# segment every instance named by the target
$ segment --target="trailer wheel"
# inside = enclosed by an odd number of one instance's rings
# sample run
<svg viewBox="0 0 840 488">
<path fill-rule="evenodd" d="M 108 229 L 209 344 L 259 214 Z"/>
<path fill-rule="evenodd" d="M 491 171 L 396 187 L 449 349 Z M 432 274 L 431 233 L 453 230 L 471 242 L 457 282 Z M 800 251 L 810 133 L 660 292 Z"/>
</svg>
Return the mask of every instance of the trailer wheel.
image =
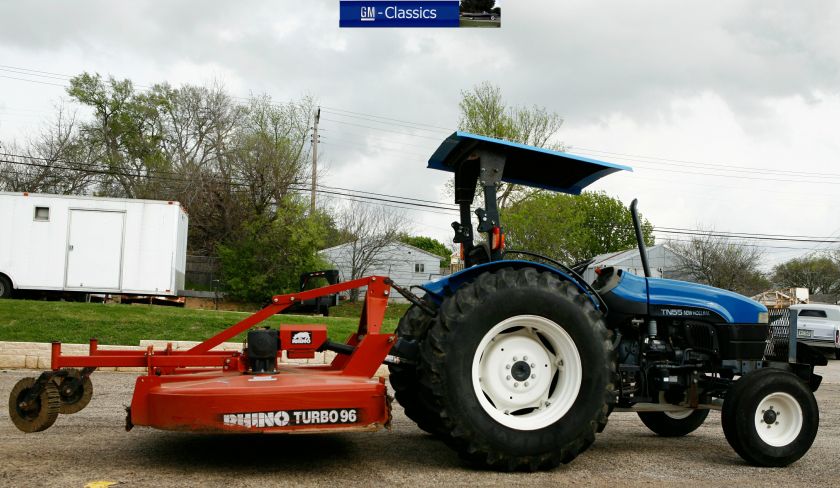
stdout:
<svg viewBox="0 0 840 488">
<path fill-rule="evenodd" d="M 93 394 L 93 387 L 90 378 L 87 376 L 82 377 L 78 370 L 74 370 L 67 377 L 63 378 L 58 386 L 61 403 L 59 414 L 73 414 L 78 412 L 85 408 L 89 403 Z"/>
<path fill-rule="evenodd" d="M 811 446 L 817 434 L 819 423 L 819 411 L 814 395 L 805 383 L 797 375 L 784 370 L 765 368 L 744 375 L 731 387 L 725 398 L 721 413 L 721 421 L 726 439 L 736 452 L 750 464 L 768 467 L 780 467 L 789 465 L 803 456 Z"/>
<path fill-rule="evenodd" d="M 12 285 L 10 280 L 4 275 L 0 274 L 0 298 L 7 298 L 11 297 L 12 289 Z"/>
<path fill-rule="evenodd" d="M 31 378 L 24 378 L 17 382 L 10 393 L 9 404 L 9 414 L 12 421 L 17 428 L 25 433 L 39 432 L 47 429 L 54 423 L 58 416 L 61 403 L 58 390 L 55 384 L 50 381 L 45 383 L 39 395 L 27 405 L 24 402 L 29 392 L 35 386 L 37 379 Z"/>
<path fill-rule="evenodd" d="M 701 426 L 705 421 L 709 413 L 709 409 L 685 409 L 684 411 L 672 412 L 637 412 L 643 424 L 656 434 L 663 437 L 680 437 L 691 433 Z"/>
<path fill-rule="evenodd" d="M 424 376 L 441 407 L 440 417 L 451 436 L 448 443 L 473 464 L 506 471 L 548 469 L 571 461 L 594 442 L 596 432 L 605 422 L 612 391 L 612 350 L 601 314 L 595 310 L 589 299 L 572 284 L 561 280 L 554 274 L 530 268 L 516 270 L 506 268 L 480 275 L 472 282 L 462 287 L 443 303 L 437 319 L 422 347 L 423 360 L 429 366 L 429 374 Z"/>
<path fill-rule="evenodd" d="M 424 373 L 422 365 L 417 366 L 403 364 L 399 365 L 389 365 L 390 381 L 395 393 L 395 398 L 404 409 L 407 417 L 414 421 L 421 429 L 436 436 L 445 437 L 447 433 L 439 416 L 439 409 L 434 403 L 432 394 L 426 386 L 420 381 L 420 376 Z M 418 307 L 413 305 L 407 311 L 400 320 L 396 329 L 396 335 L 403 339 L 415 341 L 420 345 L 425 341 L 428 331 L 434 319 Z M 433 304 L 427 301 L 430 306 Z"/>
</svg>

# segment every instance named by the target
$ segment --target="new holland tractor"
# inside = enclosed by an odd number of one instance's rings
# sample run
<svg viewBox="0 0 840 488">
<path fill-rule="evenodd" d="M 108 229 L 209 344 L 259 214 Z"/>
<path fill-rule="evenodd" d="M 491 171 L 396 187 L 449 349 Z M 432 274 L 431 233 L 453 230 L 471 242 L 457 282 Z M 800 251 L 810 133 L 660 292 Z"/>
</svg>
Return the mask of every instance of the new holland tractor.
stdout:
<svg viewBox="0 0 840 488">
<path fill-rule="evenodd" d="M 794 356 L 765 357 L 768 341 L 787 345 L 790 337 L 770 337 L 766 307 L 739 294 L 698 284 L 651 277 L 634 200 L 631 210 L 645 277 L 612 268 L 602 268 L 593 284 L 580 278 L 588 263 L 568 266 L 530 252 L 505 250 L 504 231 L 496 204 L 497 184 L 507 182 L 575 195 L 602 176 L 629 168 L 577 156 L 459 132 L 447 138 L 429 160 L 429 167 L 455 173 L 455 201 L 460 207 L 460 222 L 454 222 L 455 242 L 462 246 L 466 270 L 424 285 L 425 296 L 399 322 L 397 354 L 414 362 L 389 366 L 397 401 L 421 428 L 437 436 L 475 464 L 505 470 L 547 469 L 572 460 L 592 444 L 596 433 L 602 431 L 612 410 L 636 411 L 646 426 L 661 436 L 684 436 L 701 426 L 711 409 L 720 409 L 725 438 L 743 459 L 758 466 L 785 466 L 800 458 L 810 448 L 818 429 L 818 408 L 813 394 L 822 379 L 813 373 L 814 365 L 826 365 L 825 359 L 800 343 Z M 478 186 L 482 189 L 484 207 L 476 209 L 477 227 L 472 226 L 471 209 Z M 517 255 L 541 261 L 508 259 Z"/>
<path fill-rule="evenodd" d="M 813 393 L 822 381 L 813 366 L 826 364 L 825 358 L 795 340 L 797 330 L 769 326 L 767 308 L 743 296 L 708 286 L 650 277 L 635 202 L 631 207 L 645 277 L 612 268 L 601 269 L 593 284 L 580 278 L 587 263 L 568 266 L 531 252 L 505 250 L 505 235 L 496 204 L 497 184 L 506 182 L 573 194 L 607 174 L 631 168 L 456 131 L 442 143 L 429 161 L 429 168 L 453 172 L 461 221 L 453 223 L 455 241 L 462 246 L 466 269 L 422 286 L 422 297 L 380 275 L 274 297 L 268 306 L 187 350 L 149 347 L 142 351 L 102 347 L 92 338 L 88 355 L 65 355 L 59 342 L 52 343 L 51 370 L 18 382 L 9 395 L 10 420 L 23 432 L 39 432 L 53 426 L 60 414 L 78 414 L 93 397 L 92 373 L 99 367 L 141 367 L 125 422 L 128 431 L 136 425 L 176 431 L 252 433 L 324 433 L 375 430 L 390 426 L 391 410 L 386 380 L 375 376 L 382 363 L 390 367 L 390 383 L 407 416 L 477 466 L 507 471 L 548 469 L 572 460 L 592 444 L 613 411 L 634 411 L 653 432 L 663 436 L 683 436 L 700 427 L 711 409 L 720 409 L 724 435 L 736 452 L 752 465 L 784 467 L 806 454 L 818 430 L 818 409 Z M 362 287 L 364 302 L 357 332 L 343 343 L 329 341 L 325 325 L 288 324 L 275 329 L 255 326 L 295 304 Z M 413 303 L 392 334 L 381 332 L 384 314 L 392 289 Z M 321 350 L 336 353 L 330 364 L 302 364 L 280 360 L 312 358 Z M 217 346 L 246 332 L 248 338 L 240 351 L 219 350 Z M 484 199 L 474 228 L 471 209 L 479 186 Z"/>
</svg>

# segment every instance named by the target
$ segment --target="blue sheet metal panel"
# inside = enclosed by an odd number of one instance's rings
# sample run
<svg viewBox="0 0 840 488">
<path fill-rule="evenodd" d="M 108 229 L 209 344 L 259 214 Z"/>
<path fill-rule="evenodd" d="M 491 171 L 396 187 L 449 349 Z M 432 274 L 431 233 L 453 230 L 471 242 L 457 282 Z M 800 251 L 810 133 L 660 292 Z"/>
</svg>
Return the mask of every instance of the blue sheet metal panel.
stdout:
<svg viewBox="0 0 840 488">
<path fill-rule="evenodd" d="M 768 311 L 765 306 L 755 301 L 736 293 L 709 286 L 681 281 L 658 278 L 648 278 L 649 298 L 650 305 L 680 305 L 705 308 L 714 311 L 731 323 L 757 323 L 759 313 Z"/>
<path fill-rule="evenodd" d="M 586 294 L 592 302 L 596 309 L 600 307 L 598 300 L 594 297 L 579 283 L 571 276 L 553 267 L 530 261 L 520 260 L 503 260 L 486 263 L 468 268 L 455 273 L 424 284 L 422 288 L 433 296 L 431 297 L 439 302 L 446 296 L 472 280 L 479 274 L 494 271 L 503 268 L 517 268 L 530 267 L 551 272 L 576 285 L 580 291 Z"/>
<path fill-rule="evenodd" d="M 625 271 L 619 269 L 620 277 L 619 284 L 611 290 L 613 294 L 629 302 L 634 302 L 647 303 L 648 299 L 648 287 L 646 279 Z"/>
<path fill-rule="evenodd" d="M 445 139 L 427 162 L 429 168 L 453 172 L 456 165 L 467 159 L 472 152 L 481 149 L 497 152 L 506 156 L 506 163 L 502 181 L 571 194 L 578 194 L 588 185 L 609 174 L 623 170 L 632 171 L 631 167 L 596 160 L 582 156 L 512 142 L 458 131 Z"/>
</svg>

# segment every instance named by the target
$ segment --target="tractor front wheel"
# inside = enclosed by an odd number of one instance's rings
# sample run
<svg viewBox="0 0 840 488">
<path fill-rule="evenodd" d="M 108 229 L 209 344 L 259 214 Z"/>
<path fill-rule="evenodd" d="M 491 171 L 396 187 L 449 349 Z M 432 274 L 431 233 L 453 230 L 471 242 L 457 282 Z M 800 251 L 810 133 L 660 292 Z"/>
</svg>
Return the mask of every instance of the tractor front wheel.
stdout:
<svg viewBox="0 0 840 488">
<path fill-rule="evenodd" d="M 663 437 L 679 437 L 684 436 L 694 431 L 702 425 L 709 414 L 709 410 L 705 409 L 686 409 L 681 411 L 667 412 L 639 412 L 638 414 L 643 424 L 656 434 Z"/>
<path fill-rule="evenodd" d="M 765 368 L 746 374 L 736 381 L 725 397 L 721 413 L 721 422 L 726 439 L 736 452 L 750 464 L 767 467 L 783 467 L 795 462 L 807 452 L 816 437 L 819 423 L 819 411 L 814 395 L 806 384 L 795 374 L 784 370 Z"/>
<path fill-rule="evenodd" d="M 465 459 L 480 466 L 507 471 L 549 469 L 572 460 L 592 444 L 599 426 L 606 422 L 607 402 L 611 395 L 611 349 L 605 324 L 587 296 L 571 283 L 559 279 L 556 275 L 531 268 L 505 269 L 480 275 L 471 283 L 460 288 L 442 304 L 438 317 L 421 348 L 423 361 L 428 367 L 428 374 L 423 376 L 440 407 L 440 418 L 450 436 L 447 440 Z"/>
</svg>

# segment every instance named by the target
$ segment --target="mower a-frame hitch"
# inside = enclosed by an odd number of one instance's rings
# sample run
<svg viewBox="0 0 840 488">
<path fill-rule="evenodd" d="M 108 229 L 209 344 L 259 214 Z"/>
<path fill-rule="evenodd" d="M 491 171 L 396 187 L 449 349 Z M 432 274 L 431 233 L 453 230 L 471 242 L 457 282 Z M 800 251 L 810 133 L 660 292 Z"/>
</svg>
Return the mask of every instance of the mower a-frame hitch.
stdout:
<svg viewBox="0 0 840 488">
<path fill-rule="evenodd" d="M 168 430 L 196 431 L 271 432 L 308 432 L 346 430 L 374 430 L 389 426 L 391 414 L 384 378 L 374 378 L 376 371 L 384 363 L 399 363 L 399 358 L 388 355 L 395 341 L 394 335 L 380 333 L 390 291 L 390 279 L 372 276 L 298 293 L 273 296 L 271 304 L 227 329 L 187 350 L 174 350 L 171 344 L 161 351 L 150 346 L 145 350 L 100 350 L 97 339 L 91 339 L 88 355 L 74 356 L 63 355 L 59 341 L 52 344 L 52 371 L 44 373 L 38 380 L 26 378 L 17 385 L 10 399 L 10 410 L 14 423 L 26 433 L 47 429 L 61 412 L 75 413 L 85 406 L 92 393 L 89 377 L 96 367 L 144 367 L 148 373 L 137 378 L 126 425 L 128 429 L 136 425 Z M 343 344 L 329 342 L 325 325 L 282 325 L 277 329 L 253 327 L 298 302 L 366 286 L 358 330 Z M 316 352 L 326 350 L 338 353 L 330 364 L 279 364 L 284 350 L 288 359 L 313 358 Z M 222 351 L 213 349 L 247 330 L 249 339 L 242 351 Z"/>
</svg>

